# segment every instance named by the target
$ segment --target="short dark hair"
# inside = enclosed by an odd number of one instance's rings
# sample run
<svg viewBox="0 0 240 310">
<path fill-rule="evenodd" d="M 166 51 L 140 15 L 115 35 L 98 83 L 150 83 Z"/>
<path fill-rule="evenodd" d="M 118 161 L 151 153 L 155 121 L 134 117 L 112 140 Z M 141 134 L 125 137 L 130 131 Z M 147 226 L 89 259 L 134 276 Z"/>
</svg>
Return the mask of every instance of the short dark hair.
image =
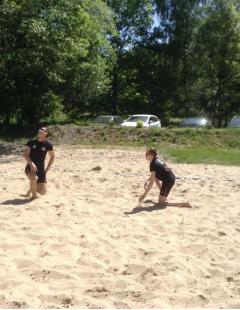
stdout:
<svg viewBox="0 0 240 310">
<path fill-rule="evenodd" d="M 146 156 L 148 155 L 152 155 L 155 159 L 157 156 L 157 150 L 155 148 L 151 148 L 146 151 Z"/>
</svg>

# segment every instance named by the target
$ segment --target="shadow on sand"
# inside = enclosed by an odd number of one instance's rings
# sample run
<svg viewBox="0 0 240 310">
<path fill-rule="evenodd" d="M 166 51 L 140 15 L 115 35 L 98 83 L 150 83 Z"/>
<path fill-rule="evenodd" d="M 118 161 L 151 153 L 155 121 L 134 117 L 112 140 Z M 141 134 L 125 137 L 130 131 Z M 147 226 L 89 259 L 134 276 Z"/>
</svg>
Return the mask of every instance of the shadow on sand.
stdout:
<svg viewBox="0 0 240 310">
<path fill-rule="evenodd" d="M 144 207 L 140 206 L 135 207 L 132 211 L 128 212 L 124 212 L 125 215 L 129 215 L 136 214 L 142 212 L 151 212 L 161 210 L 167 209 L 165 208 L 169 207 L 186 208 L 192 208 L 192 206 L 188 203 L 161 203 L 163 204 L 156 203 L 151 200 L 147 200 L 143 203 L 152 203 L 153 205 L 148 207 Z"/>
<path fill-rule="evenodd" d="M 31 202 L 33 200 L 29 199 L 26 199 L 26 198 L 24 199 L 10 199 L 5 201 L 1 203 L 0 204 L 1 205 L 24 205 Z"/>
</svg>

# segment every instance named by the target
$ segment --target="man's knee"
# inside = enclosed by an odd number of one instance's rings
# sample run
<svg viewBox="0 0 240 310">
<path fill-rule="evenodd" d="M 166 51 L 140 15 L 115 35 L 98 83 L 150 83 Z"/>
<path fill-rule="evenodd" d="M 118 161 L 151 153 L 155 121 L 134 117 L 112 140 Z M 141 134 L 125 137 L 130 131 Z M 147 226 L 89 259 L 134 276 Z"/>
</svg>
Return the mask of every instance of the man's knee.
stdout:
<svg viewBox="0 0 240 310">
<path fill-rule="evenodd" d="M 37 176 L 33 174 L 28 174 L 27 176 L 31 183 L 32 182 L 37 182 Z"/>
<path fill-rule="evenodd" d="M 48 192 L 47 191 L 45 184 L 38 184 L 37 192 L 42 195 L 44 195 Z"/>
<path fill-rule="evenodd" d="M 37 192 L 42 195 L 45 195 L 47 192 L 47 190 L 45 189 L 38 189 Z"/>
</svg>

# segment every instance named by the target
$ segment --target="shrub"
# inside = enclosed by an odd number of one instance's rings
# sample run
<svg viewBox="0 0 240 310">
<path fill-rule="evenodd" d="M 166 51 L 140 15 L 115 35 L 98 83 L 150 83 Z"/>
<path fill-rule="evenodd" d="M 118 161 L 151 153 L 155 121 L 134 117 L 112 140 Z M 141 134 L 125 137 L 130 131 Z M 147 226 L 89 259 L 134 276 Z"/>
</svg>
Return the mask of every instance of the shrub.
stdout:
<svg viewBox="0 0 240 310">
<path fill-rule="evenodd" d="M 142 128 L 143 126 L 143 122 L 142 121 L 138 121 L 137 124 L 137 128 Z"/>
</svg>

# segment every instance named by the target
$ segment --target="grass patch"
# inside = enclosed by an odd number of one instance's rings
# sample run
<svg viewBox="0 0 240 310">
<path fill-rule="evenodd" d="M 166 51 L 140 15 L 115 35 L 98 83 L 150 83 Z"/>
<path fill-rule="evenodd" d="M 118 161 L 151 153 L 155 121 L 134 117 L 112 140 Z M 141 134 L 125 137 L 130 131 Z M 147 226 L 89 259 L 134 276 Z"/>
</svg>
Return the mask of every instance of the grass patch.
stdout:
<svg viewBox="0 0 240 310">
<path fill-rule="evenodd" d="M 125 128 L 118 126 L 99 126 L 89 123 L 90 116 L 88 115 L 78 120 L 75 124 L 57 125 L 49 125 L 50 136 L 49 139 L 56 145 L 66 144 L 80 146 L 101 146 L 104 148 L 111 146 L 124 148 L 133 147 L 139 147 L 143 148 L 152 147 L 159 149 L 160 153 L 164 153 L 178 162 L 185 163 L 209 163 L 229 165 L 240 165 L 240 129 L 217 129 L 161 128 L 150 129 L 142 128 Z M 23 144 L 31 137 L 36 136 L 36 129 L 31 131 L 15 127 L 7 130 L 0 130 L 0 141 L 8 141 L 17 144 Z M 88 122 L 88 126 L 81 125 Z"/>
<path fill-rule="evenodd" d="M 240 149 L 232 148 L 225 149 L 219 148 L 185 148 L 179 147 L 181 148 L 169 149 L 164 149 L 164 153 L 172 158 L 179 163 L 187 163 L 191 164 L 204 163 L 212 164 L 229 165 L 233 165 L 240 166 Z"/>
</svg>

